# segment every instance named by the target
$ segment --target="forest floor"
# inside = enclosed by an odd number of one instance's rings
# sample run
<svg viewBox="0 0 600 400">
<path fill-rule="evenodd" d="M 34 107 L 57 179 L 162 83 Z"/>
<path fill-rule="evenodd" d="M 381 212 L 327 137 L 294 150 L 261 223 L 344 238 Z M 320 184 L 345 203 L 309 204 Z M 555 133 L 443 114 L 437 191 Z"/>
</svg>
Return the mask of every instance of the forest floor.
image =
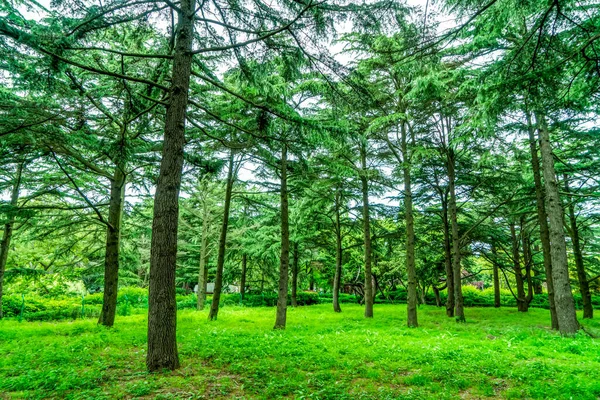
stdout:
<svg viewBox="0 0 600 400">
<path fill-rule="evenodd" d="M 199 399 L 242 398 L 251 399 L 368 399 L 533 398 L 598 399 L 600 395 L 600 341 L 581 333 L 576 338 L 563 338 L 550 330 L 548 310 L 535 309 L 519 314 L 516 309 L 470 308 L 466 310 L 467 324 L 459 324 L 446 317 L 443 309 L 427 306 L 419 308 L 420 328 L 406 328 L 406 307 L 402 305 L 376 305 L 374 320 L 364 320 L 362 306 L 344 304 L 342 314 L 332 313 L 330 304 L 288 309 L 288 325 L 285 331 L 272 331 L 276 309 L 225 307 L 220 311 L 218 321 L 207 322 L 207 312 L 180 311 L 178 317 L 178 343 L 182 367 L 174 372 L 150 374 L 145 371 L 146 315 L 119 316 L 113 329 L 97 326 L 95 319 L 61 322 L 36 322 L 0 321 L 0 398 L 55 398 L 88 399 L 96 398 Z M 600 321 L 585 321 L 588 331 L 600 333 Z"/>
</svg>

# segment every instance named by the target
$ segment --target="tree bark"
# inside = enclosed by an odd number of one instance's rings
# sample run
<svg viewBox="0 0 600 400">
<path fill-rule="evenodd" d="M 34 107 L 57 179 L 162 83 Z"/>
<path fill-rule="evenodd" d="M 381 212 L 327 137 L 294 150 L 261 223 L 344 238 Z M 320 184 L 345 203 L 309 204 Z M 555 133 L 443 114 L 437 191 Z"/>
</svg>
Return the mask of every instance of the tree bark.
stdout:
<svg viewBox="0 0 600 400">
<path fill-rule="evenodd" d="M 363 208 L 362 212 L 363 216 L 364 244 L 365 282 L 365 311 L 364 316 L 367 318 L 373 318 L 373 313 L 374 294 L 373 285 L 371 259 L 371 255 L 372 251 L 371 247 L 370 218 L 368 192 L 367 166 L 366 161 L 366 144 L 362 144 L 360 148 L 361 168 L 360 178 L 362 190 Z"/>
<path fill-rule="evenodd" d="M 234 171 L 235 167 L 234 162 L 234 154 L 232 149 L 230 152 L 225 197 L 222 223 L 219 243 L 215 283 L 210 311 L 208 316 L 209 320 L 216 320 L 218 316 L 219 306 L 223 283 L 223 274 L 225 257 L 227 234 L 229 219 L 231 201 L 233 185 L 235 180 L 235 176 Z"/>
<path fill-rule="evenodd" d="M 338 188 L 335 195 L 335 225 L 336 247 L 336 265 L 333 286 L 333 306 L 334 312 L 341 312 L 341 308 L 339 299 L 342 271 L 342 241 L 340 217 L 340 204 L 341 200 L 340 189 Z"/>
<path fill-rule="evenodd" d="M 580 291 L 582 297 L 583 307 L 583 318 L 593 318 L 593 306 L 591 300 L 591 294 L 589 286 L 588 277 L 585 270 L 584 262 L 581 247 L 579 229 L 575 212 L 575 207 L 570 194 L 570 189 L 568 181 L 568 175 L 564 173 L 564 187 L 568 197 L 568 211 L 570 226 L 571 239 L 576 268 Z"/>
<path fill-rule="evenodd" d="M 417 282 L 415 262 L 415 239 L 412 194 L 410 166 L 410 160 L 407 142 L 407 134 L 404 120 L 401 125 L 401 145 L 403 162 L 404 194 L 405 217 L 406 229 L 406 267 L 408 279 L 407 308 L 407 325 L 410 327 L 418 327 L 417 308 Z"/>
<path fill-rule="evenodd" d="M 118 165 L 115 169 L 111 183 L 110 200 L 105 249 L 105 257 L 104 280 L 103 302 L 101 312 L 98 323 L 105 326 L 109 327 L 113 326 L 116 314 L 118 283 L 121 224 L 125 190 L 126 178 L 124 171 L 124 166 Z"/>
<path fill-rule="evenodd" d="M 544 270 L 546 277 L 546 283 L 547 287 L 552 329 L 558 330 L 558 320 L 556 312 L 554 293 L 554 285 L 552 277 L 552 266 L 550 240 L 547 215 L 545 204 L 545 191 L 542 183 L 540 167 L 540 160 L 539 160 L 535 134 L 531 120 L 531 115 L 527 113 L 527 118 L 532 168 L 533 172 L 536 196 L 537 213 L 540 230 L 540 240 L 542 244 L 542 248 L 544 263 Z"/>
<path fill-rule="evenodd" d="M 247 273 L 247 255 L 243 253 L 242 258 L 242 267 L 241 271 L 240 288 L 240 296 L 242 301 L 244 300 L 245 294 L 246 281 Z"/>
<path fill-rule="evenodd" d="M 533 282 L 531 273 L 533 262 L 530 245 L 530 241 L 528 236 L 525 231 L 525 218 L 523 215 L 521 218 L 521 234 L 523 250 L 523 261 L 525 272 L 525 280 L 527 283 L 527 293 L 524 306 L 524 311 L 528 311 L 529 306 L 533 298 Z"/>
<path fill-rule="evenodd" d="M 3 312 L 2 303 L 4 278 L 10 245 L 13 233 L 14 225 L 16 218 L 16 209 L 18 205 L 20 187 L 22 180 L 22 175 L 24 167 L 24 162 L 17 164 L 17 168 L 12 189 L 10 203 L 12 210 L 10 210 L 8 219 L 4 226 L 4 229 L 2 239 L 0 243 L 0 319 L 3 319 Z"/>
<path fill-rule="evenodd" d="M 452 262 L 452 250 L 450 236 L 450 229 L 448 215 L 448 197 L 441 194 L 443 224 L 445 265 L 447 290 L 446 313 L 448 317 L 454 317 L 454 309 L 455 305 L 454 294 L 454 282 Z"/>
<path fill-rule="evenodd" d="M 501 305 L 499 275 L 499 271 L 497 261 L 497 251 L 496 246 L 492 243 L 491 249 L 493 257 L 493 276 L 494 298 L 494 307 L 498 309 Z"/>
<path fill-rule="evenodd" d="M 460 247 L 457 217 L 457 211 L 455 187 L 455 155 L 453 149 L 448 149 L 447 159 L 447 163 L 449 183 L 449 209 L 451 224 L 452 246 L 452 266 L 454 282 L 455 317 L 457 322 L 465 322 L 464 307 L 464 303 L 462 291 L 461 260 Z"/>
<path fill-rule="evenodd" d="M 517 238 L 515 226 L 511 221 L 510 226 L 512 249 L 512 254 L 513 268 L 515 275 L 516 286 L 517 292 L 517 305 L 518 311 L 523 312 L 527 311 L 525 304 L 525 297 L 523 277 L 522 271 L 520 263 L 519 242 L 518 238 Z"/>
<path fill-rule="evenodd" d="M 177 11 L 178 19 L 173 64 L 172 81 L 169 102 L 166 108 L 165 129 L 162 157 L 155 195 L 152 232 L 149 294 L 148 331 L 148 348 L 146 364 L 149 371 L 172 370 L 180 367 L 176 339 L 176 330 L 177 314 L 175 284 L 179 206 L 178 202 L 183 164 L 183 157 L 185 141 L 185 126 L 192 57 L 195 0 L 181 0 Z"/>
<path fill-rule="evenodd" d="M 551 247 L 552 275 L 555 297 L 555 303 L 559 329 L 561 334 L 570 336 L 575 334 L 580 328 L 576 315 L 575 305 L 569 278 L 565 238 L 563 228 L 564 218 L 557 183 L 549 131 L 544 115 L 536 112 L 536 119 L 540 141 L 541 155 L 546 197 L 546 209 L 549 219 L 549 230 Z"/>
<path fill-rule="evenodd" d="M 280 271 L 277 306 L 276 319 L 274 329 L 285 329 L 286 325 L 287 309 L 288 282 L 289 266 L 289 252 L 290 248 L 289 237 L 289 210 L 288 199 L 287 176 L 287 143 L 283 143 L 281 158 L 281 189 L 280 193 L 281 199 L 280 209 L 281 215 L 281 243 L 280 266 Z"/>
<path fill-rule="evenodd" d="M 291 299 L 291 303 L 292 307 L 297 307 L 297 292 L 298 270 L 298 261 L 299 256 L 298 247 L 298 243 L 294 241 L 292 255 L 293 253 L 292 270 L 292 278 Z"/>
<path fill-rule="evenodd" d="M 208 243 L 209 215 L 207 200 L 205 198 L 203 205 L 203 212 L 202 231 L 199 267 L 197 297 L 197 310 L 203 310 L 205 305 L 206 296 L 207 278 L 208 272 L 206 264 Z"/>
</svg>

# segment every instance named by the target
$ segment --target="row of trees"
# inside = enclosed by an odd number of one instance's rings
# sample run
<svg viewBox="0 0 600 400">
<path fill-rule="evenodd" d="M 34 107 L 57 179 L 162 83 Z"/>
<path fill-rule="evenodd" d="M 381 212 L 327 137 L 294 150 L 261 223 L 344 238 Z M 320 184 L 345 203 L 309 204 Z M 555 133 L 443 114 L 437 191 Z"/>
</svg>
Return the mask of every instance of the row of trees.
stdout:
<svg viewBox="0 0 600 400">
<path fill-rule="evenodd" d="M 445 2 L 462 23 L 443 33 L 428 6 L 422 10 L 390 2 L 357 5 L 343 2 L 283 1 L 268 5 L 258 0 L 201 2 L 140 0 L 92 4 L 60 2 L 47 9 L 37 3 L 1 4 L 0 43 L 3 52 L 0 109 L 1 187 L 7 194 L 2 206 L 4 228 L 0 252 L 0 306 L 5 271 L 15 285 L 33 279 L 49 292 L 48 283 L 83 281 L 88 289 L 101 284 L 104 298 L 100 324 L 114 325 L 119 281 L 149 287 L 147 367 L 152 371 L 178 368 L 175 286 L 198 286 L 198 308 L 204 308 L 207 281 L 216 284 L 208 318 L 218 317 L 220 294 L 229 282 L 239 284 L 241 291 L 276 288 L 278 295 L 275 329 L 285 329 L 289 288 L 294 305 L 298 288 L 331 290 L 334 311 L 341 312 L 339 294 L 344 286 L 362 295 L 366 317 L 373 317 L 374 296 L 405 285 L 408 293 L 407 325 L 418 327 L 417 305 L 428 290 L 447 291 L 446 315 L 465 322 L 462 286 L 490 273 L 492 284 L 499 289 L 501 273 L 524 313 L 546 284 L 552 327 L 569 336 L 579 330 L 571 283 L 582 292 L 585 319 L 593 316 L 591 293 L 598 284 L 598 139 L 594 124 L 597 118 L 598 74 L 597 65 L 598 13 L 591 3 L 494 0 L 482 6 L 476 2 Z M 332 34 L 344 47 L 343 58 L 329 53 Z M 350 33 L 335 32 L 334 25 L 346 20 Z"/>
</svg>

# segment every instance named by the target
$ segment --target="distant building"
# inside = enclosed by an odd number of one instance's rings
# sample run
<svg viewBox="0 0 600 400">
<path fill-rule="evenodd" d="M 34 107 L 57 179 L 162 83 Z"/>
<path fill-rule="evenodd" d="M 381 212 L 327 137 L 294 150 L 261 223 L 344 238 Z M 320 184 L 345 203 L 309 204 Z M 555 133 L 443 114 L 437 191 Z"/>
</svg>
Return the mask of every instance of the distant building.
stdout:
<svg viewBox="0 0 600 400">
<path fill-rule="evenodd" d="M 225 293 L 238 293 L 241 291 L 240 290 L 239 286 L 233 285 L 226 285 L 225 287 L 224 285 L 222 292 Z M 214 288 L 215 284 L 210 282 L 207 285 L 206 293 L 209 294 L 213 294 L 214 292 Z M 195 285 L 194 289 L 194 293 L 198 293 L 198 285 Z"/>
</svg>

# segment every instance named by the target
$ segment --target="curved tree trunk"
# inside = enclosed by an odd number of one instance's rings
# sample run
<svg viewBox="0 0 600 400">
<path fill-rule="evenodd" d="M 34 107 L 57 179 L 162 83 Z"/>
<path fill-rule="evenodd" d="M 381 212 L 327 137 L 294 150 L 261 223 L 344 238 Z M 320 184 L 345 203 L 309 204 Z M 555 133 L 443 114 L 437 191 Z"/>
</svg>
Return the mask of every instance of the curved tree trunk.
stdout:
<svg viewBox="0 0 600 400">
<path fill-rule="evenodd" d="M 227 234 L 230 210 L 232 191 L 235 178 L 234 169 L 234 155 L 233 150 L 230 153 L 225 197 L 224 202 L 224 206 L 223 217 L 220 236 L 218 252 L 217 264 L 215 282 L 211 306 L 208 318 L 211 320 L 216 320 L 218 315 L 220 298 L 222 290 L 223 278 L 224 261 L 226 246 Z"/>
<path fill-rule="evenodd" d="M 500 289 L 499 272 L 497 261 L 497 251 L 496 246 L 492 243 L 491 249 L 493 257 L 493 276 L 494 298 L 494 307 L 498 309 L 501 305 Z"/>
<path fill-rule="evenodd" d="M 177 314 L 175 284 L 179 206 L 179 200 L 185 140 L 185 126 L 192 57 L 195 0 L 181 0 L 179 4 L 176 40 L 174 51 L 171 91 L 165 119 L 165 130 L 161 164 L 155 193 L 151 247 L 148 323 L 148 348 L 146 364 L 149 371 L 158 371 L 164 369 L 173 370 L 179 368 L 179 360 L 176 339 L 176 330 Z"/>
<path fill-rule="evenodd" d="M 124 171 L 124 166 L 116 166 L 111 183 L 110 200 L 105 250 L 104 287 L 102 308 L 98 323 L 105 326 L 109 327 L 113 326 L 116 313 L 117 302 L 118 280 L 120 245 L 120 235 L 126 177 Z"/>
<path fill-rule="evenodd" d="M 564 184 L 565 190 L 568 195 L 568 213 L 569 217 L 571 238 L 579 286 L 583 304 L 583 318 L 593 318 L 593 306 L 591 300 L 591 296 L 588 279 L 585 269 L 580 241 L 579 228 L 577 224 L 577 221 L 574 204 L 570 195 L 570 190 L 568 182 L 568 177 L 565 173 L 564 178 Z"/>
<path fill-rule="evenodd" d="M 410 168 L 410 160 L 407 143 L 407 136 L 405 122 L 402 122 L 401 127 L 402 145 L 401 143 L 403 164 L 402 164 L 404 183 L 404 198 L 406 231 L 406 267 L 408 279 L 407 308 L 407 325 L 410 327 L 418 327 L 417 308 L 417 282 L 415 262 L 415 239 L 411 181 Z M 423 305 L 424 303 L 424 295 L 423 297 Z"/>
<path fill-rule="evenodd" d="M 556 314 L 556 310 L 554 294 L 554 286 L 552 276 L 552 266 L 550 242 L 548 223 L 545 204 L 545 193 L 541 178 L 540 163 L 535 136 L 530 114 L 526 113 L 529 133 L 529 141 L 533 174 L 535 187 L 538 222 L 540 229 L 540 240 L 542 244 L 542 248 L 544 263 L 544 270 L 546 277 L 546 283 L 547 287 L 552 329 L 558 330 L 558 319 Z"/>
<path fill-rule="evenodd" d="M 576 315 L 575 305 L 569 278 L 565 238 L 563 229 L 564 217 L 558 189 L 549 132 L 545 117 L 539 112 L 536 117 L 540 142 L 541 155 L 546 197 L 546 209 L 549 219 L 549 229 L 551 248 L 552 270 L 552 276 L 554 287 L 556 311 L 560 333 L 564 335 L 574 335 L 580 328 Z"/>
<path fill-rule="evenodd" d="M 365 281 L 365 291 L 364 295 L 365 303 L 365 311 L 364 316 L 367 318 L 373 318 L 373 310 L 374 296 L 371 260 L 372 249 L 370 229 L 370 215 L 369 210 L 368 187 L 366 156 L 366 145 L 361 145 L 360 151 L 361 163 L 361 170 L 360 177 L 362 190 L 363 208 L 363 215 L 364 245 Z"/>
<path fill-rule="evenodd" d="M 461 261 L 460 246 L 457 217 L 457 211 L 455 187 L 455 156 L 453 150 L 449 148 L 447 161 L 449 184 L 449 209 L 451 224 L 452 246 L 452 265 L 454 284 L 455 317 L 457 322 L 465 322 L 464 307 L 464 303 L 462 291 Z"/>
<path fill-rule="evenodd" d="M 24 163 L 19 163 L 16 170 L 10 202 L 11 208 L 14 208 L 10 212 L 8 220 L 5 224 L 4 227 L 2 239 L 0 243 L 0 319 L 3 319 L 2 301 L 3 293 L 3 285 L 10 244 L 12 237 L 14 225 L 16 218 L 15 212 L 18 205 L 19 194 L 22 178 Z"/>
<path fill-rule="evenodd" d="M 280 206 L 281 212 L 281 243 L 280 266 L 280 271 L 277 306 L 276 319 L 274 329 L 285 329 L 286 325 L 287 309 L 288 282 L 289 268 L 289 252 L 290 248 L 289 237 L 289 210 L 288 199 L 287 176 L 287 142 L 282 145 L 281 166 L 281 187 L 280 192 L 281 202 Z"/>
<path fill-rule="evenodd" d="M 339 187 L 336 191 L 335 200 L 335 217 L 336 253 L 336 263 L 333 286 L 333 308 L 335 312 L 341 312 L 341 308 L 339 299 L 342 271 L 342 238 L 341 234 L 340 211 L 340 190 Z"/>
</svg>

